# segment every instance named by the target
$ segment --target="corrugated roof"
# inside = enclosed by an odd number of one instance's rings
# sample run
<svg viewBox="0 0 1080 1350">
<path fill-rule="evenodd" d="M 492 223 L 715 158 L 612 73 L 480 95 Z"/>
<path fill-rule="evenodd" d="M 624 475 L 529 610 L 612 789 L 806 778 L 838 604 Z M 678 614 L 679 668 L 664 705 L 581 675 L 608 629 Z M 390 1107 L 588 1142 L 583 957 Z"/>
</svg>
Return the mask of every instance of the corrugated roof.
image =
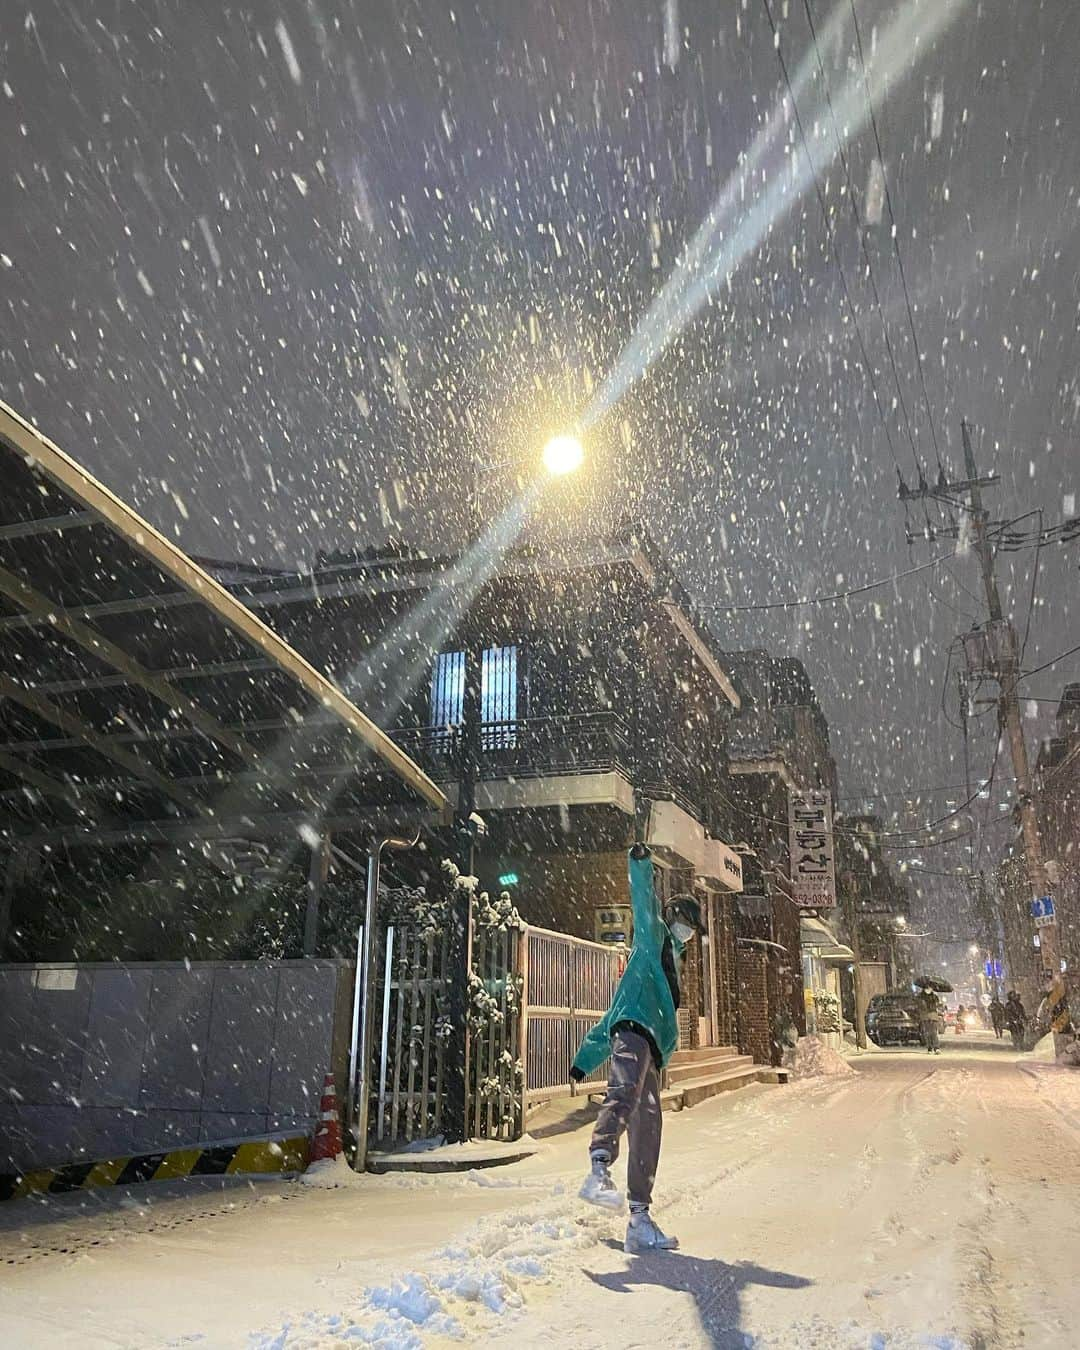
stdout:
<svg viewBox="0 0 1080 1350">
<path fill-rule="evenodd" d="M 210 830 L 251 814 L 321 815 L 333 799 L 338 813 L 358 804 L 361 769 L 364 795 L 393 792 L 444 812 L 447 798 L 418 765 L 328 680 L 189 557 L 11 409 L 0 402 L 0 786 L 0 835 L 126 827 L 146 820 L 204 822 Z"/>
</svg>

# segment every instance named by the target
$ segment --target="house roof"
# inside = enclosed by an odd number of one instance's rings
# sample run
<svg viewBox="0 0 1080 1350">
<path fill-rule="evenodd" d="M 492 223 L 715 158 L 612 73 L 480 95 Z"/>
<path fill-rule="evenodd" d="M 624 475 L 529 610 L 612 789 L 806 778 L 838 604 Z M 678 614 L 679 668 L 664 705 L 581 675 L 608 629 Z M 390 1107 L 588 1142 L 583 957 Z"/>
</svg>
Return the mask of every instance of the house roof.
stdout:
<svg viewBox="0 0 1080 1350">
<path fill-rule="evenodd" d="M 362 767 L 367 795 L 375 782 L 420 806 L 445 810 L 446 797 L 421 769 L 353 703 L 209 574 L 13 410 L 0 402 L 0 701 L 0 840 L 56 831 L 71 834 L 122 833 L 140 824 L 185 825 L 209 834 L 236 829 L 237 821 L 261 817 L 321 817 L 332 800 L 339 810 L 358 803 L 357 773 Z"/>
<path fill-rule="evenodd" d="M 723 659 L 685 591 L 651 539 L 642 533 L 623 528 L 608 535 L 564 540 L 549 550 L 530 544 L 508 550 L 491 573 L 491 581 L 504 581 L 623 565 L 632 567 L 653 593 L 679 640 L 684 642 L 734 709 L 740 708 L 740 697 L 724 666 Z M 313 572 L 273 572 L 222 562 L 210 564 L 215 574 L 255 611 L 345 598 L 430 590 L 436 579 L 460 561 L 456 556 L 431 557 L 397 544 L 383 549 L 321 555 Z"/>
</svg>

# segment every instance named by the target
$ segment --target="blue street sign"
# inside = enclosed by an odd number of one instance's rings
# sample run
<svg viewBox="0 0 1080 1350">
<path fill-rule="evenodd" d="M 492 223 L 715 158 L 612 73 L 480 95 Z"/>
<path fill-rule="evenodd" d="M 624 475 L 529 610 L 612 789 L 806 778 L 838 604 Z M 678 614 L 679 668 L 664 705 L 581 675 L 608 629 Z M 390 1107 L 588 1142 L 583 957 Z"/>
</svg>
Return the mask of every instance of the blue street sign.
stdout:
<svg viewBox="0 0 1080 1350">
<path fill-rule="evenodd" d="M 1047 895 L 1030 902 L 1030 916 L 1034 919 L 1051 919 L 1055 917 L 1055 911 L 1053 898 Z"/>
</svg>

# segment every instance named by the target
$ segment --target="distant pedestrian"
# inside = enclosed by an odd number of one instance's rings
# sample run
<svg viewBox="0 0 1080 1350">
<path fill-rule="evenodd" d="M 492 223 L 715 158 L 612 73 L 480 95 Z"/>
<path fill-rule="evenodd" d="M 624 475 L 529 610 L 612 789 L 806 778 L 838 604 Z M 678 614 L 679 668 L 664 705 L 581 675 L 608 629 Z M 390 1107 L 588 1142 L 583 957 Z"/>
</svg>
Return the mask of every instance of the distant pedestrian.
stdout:
<svg viewBox="0 0 1080 1350">
<path fill-rule="evenodd" d="M 955 1027 L 955 1034 L 958 1035 L 964 1034 L 967 1013 L 964 1005 L 959 1004 L 957 1009 Z"/>
<path fill-rule="evenodd" d="M 678 1239 L 664 1235 L 649 1213 L 661 1142 L 660 1074 L 677 1046 L 682 956 L 688 942 L 704 931 L 698 902 L 688 895 L 671 899 L 662 915 L 654 890 L 653 864 L 648 848 L 639 843 L 630 850 L 629 877 L 634 929 L 630 956 L 607 1012 L 582 1040 L 570 1071 L 572 1081 L 581 1082 L 610 1057 L 609 1083 L 590 1143 L 590 1171 L 578 1194 L 589 1203 L 621 1211 L 625 1201 L 610 1173 L 624 1131 L 628 1140 L 628 1184 L 630 1219 L 623 1250 L 630 1253 L 677 1249 Z"/>
<path fill-rule="evenodd" d="M 918 1004 L 921 1035 L 929 1053 L 940 1053 L 940 1032 L 942 1023 L 941 1006 L 940 1001 L 933 990 L 926 988 L 918 995 Z"/>
<path fill-rule="evenodd" d="M 1008 994 L 1005 1006 L 1005 1024 L 1010 1033 L 1014 1048 L 1021 1051 L 1024 1047 L 1024 1041 L 1027 1022 L 1027 1013 L 1017 991 L 1013 990 Z"/>
<path fill-rule="evenodd" d="M 1006 1010 L 1004 1005 L 999 998 L 995 995 L 989 1006 L 989 1013 L 995 1036 L 1001 1040 L 1004 1031 Z"/>
</svg>

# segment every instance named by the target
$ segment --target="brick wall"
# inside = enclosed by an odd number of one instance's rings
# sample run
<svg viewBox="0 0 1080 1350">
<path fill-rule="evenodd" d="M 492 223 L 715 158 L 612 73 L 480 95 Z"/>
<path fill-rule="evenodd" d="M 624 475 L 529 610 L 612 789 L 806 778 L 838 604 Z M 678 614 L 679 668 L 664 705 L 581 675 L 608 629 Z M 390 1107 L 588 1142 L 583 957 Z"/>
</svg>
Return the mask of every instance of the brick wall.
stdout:
<svg viewBox="0 0 1080 1350">
<path fill-rule="evenodd" d="M 695 940 L 690 943 L 686 950 L 680 982 L 681 998 L 678 1013 L 679 1049 L 697 1049 L 700 1043 L 700 1010 L 702 1006 L 702 990 L 703 974 L 700 943 Z"/>
<path fill-rule="evenodd" d="M 723 1045 L 738 1045 L 738 1002 L 734 910 L 734 899 L 728 895 L 711 896 L 713 952 L 717 998 L 714 1014 L 717 1043 Z"/>
<path fill-rule="evenodd" d="M 738 948 L 736 965 L 739 1013 L 739 1033 L 738 1046 L 741 1053 L 752 1056 L 756 1063 L 770 1064 L 772 1060 L 772 1043 L 768 996 L 767 957 L 763 951 L 748 948 Z"/>
<path fill-rule="evenodd" d="M 622 851 L 571 854 L 533 855 L 522 867 L 522 885 L 515 899 L 522 916 L 529 923 L 595 941 L 595 911 L 601 907 L 629 904 L 629 892 L 626 854 Z"/>
</svg>

